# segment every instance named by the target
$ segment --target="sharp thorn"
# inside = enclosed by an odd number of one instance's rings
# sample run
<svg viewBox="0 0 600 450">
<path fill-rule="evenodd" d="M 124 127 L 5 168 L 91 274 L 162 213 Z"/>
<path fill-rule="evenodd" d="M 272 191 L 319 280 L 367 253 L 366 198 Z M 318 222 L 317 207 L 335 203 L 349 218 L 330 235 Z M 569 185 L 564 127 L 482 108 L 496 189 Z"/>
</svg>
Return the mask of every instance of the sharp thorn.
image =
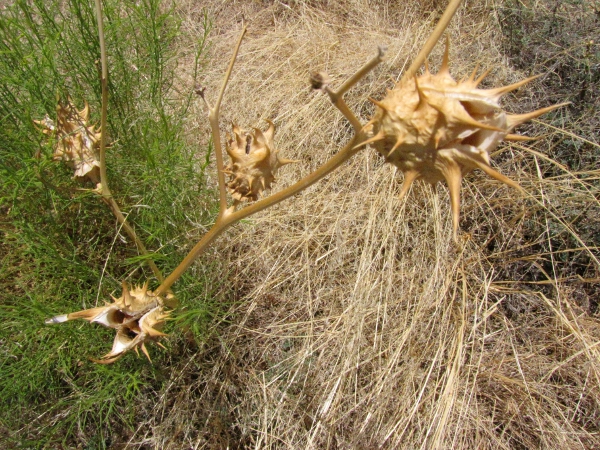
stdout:
<svg viewBox="0 0 600 450">
<path fill-rule="evenodd" d="M 381 140 L 385 138 L 383 131 L 380 131 L 379 133 L 363 142 L 358 144 L 354 147 L 353 146 L 353 150 L 371 143 Z"/>
<path fill-rule="evenodd" d="M 389 110 L 388 109 L 388 107 L 384 104 L 381 102 L 374 99 L 370 97 L 368 97 L 368 100 L 385 111 Z"/>
<path fill-rule="evenodd" d="M 450 197 L 454 238 L 456 239 L 459 225 L 460 207 L 460 192 L 462 177 L 461 169 L 458 164 L 453 161 L 446 163 L 443 173 L 448 185 L 449 193 Z"/>
<path fill-rule="evenodd" d="M 516 182 L 498 172 L 490 166 L 486 164 L 476 160 L 470 158 L 470 161 L 492 178 L 518 190 L 524 192 L 523 188 Z"/>
<path fill-rule="evenodd" d="M 152 361 L 150 357 L 149 353 L 145 345 L 145 343 L 142 343 L 141 346 L 142 351 L 145 355 L 150 363 L 152 363 Z M 136 349 L 137 351 L 137 348 Z"/>
<path fill-rule="evenodd" d="M 414 77 L 414 81 L 415 85 L 419 98 L 419 102 L 416 109 L 418 109 L 426 105 L 427 103 L 426 99 L 426 95 L 424 93 L 420 88 L 417 77 L 415 75 Z"/>
<path fill-rule="evenodd" d="M 507 125 L 509 130 L 527 121 L 540 116 L 546 113 L 570 104 L 570 102 L 566 102 L 560 104 L 554 105 L 534 111 L 529 113 L 519 114 L 514 115 L 512 114 L 507 115 Z"/>
<path fill-rule="evenodd" d="M 444 73 L 448 73 L 449 75 L 449 55 L 450 41 L 448 36 L 446 33 L 445 50 L 442 63 L 442 64 L 439 71 L 440 74 Z"/>
<path fill-rule="evenodd" d="M 492 68 L 489 68 L 475 80 L 474 79 L 473 83 L 475 87 L 479 85 L 489 74 L 491 72 Z"/>
<path fill-rule="evenodd" d="M 404 141 L 405 140 L 401 137 L 398 137 L 397 141 L 396 142 L 388 154 L 387 156 L 388 160 L 392 154 L 397 150 Z"/>
<path fill-rule="evenodd" d="M 469 77 L 468 78 L 468 79 L 463 78 L 461 81 L 462 82 L 473 82 L 475 78 L 476 74 L 479 69 L 480 64 L 478 63 L 477 63 L 473 71 Z"/>
<path fill-rule="evenodd" d="M 502 87 L 493 89 L 485 90 L 492 96 L 500 96 L 517 89 L 520 87 L 541 76 L 541 75 L 536 75 L 525 79 L 507 86 Z"/>
<path fill-rule="evenodd" d="M 418 178 L 419 174 L 419 172 L 414 170 L 409 170 L 405 172 L 404 173 L 404 180 L 399 195 L 398 200 L 402 200 L 404 197 L 408 192 L 413 182 Z"/>
<path fill-rule="evenodd" d="M 368 128 L 370 126 L 374 124 L 374 123 L 378 121 L 375 119 L 371 119 L 361 128 L 360 133 L 365 132 Z"/>
</svg>

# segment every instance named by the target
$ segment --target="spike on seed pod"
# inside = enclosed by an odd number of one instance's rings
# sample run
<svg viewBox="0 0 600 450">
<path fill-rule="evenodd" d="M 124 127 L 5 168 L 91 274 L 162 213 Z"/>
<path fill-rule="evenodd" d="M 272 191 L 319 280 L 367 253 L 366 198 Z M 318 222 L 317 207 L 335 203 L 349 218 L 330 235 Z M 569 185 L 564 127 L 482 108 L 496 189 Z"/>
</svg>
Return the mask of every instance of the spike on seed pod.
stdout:
<svg viewBox="0 0 600 450">
<path fill-rule="evenodd" d="M 230 176 L 227 186 L 230 193 L 235 200 L 242 201 L 256 201 L 262 192 L 269 189 L 274 181 L 277 170 L 282 166 L 296 161 L 289 160 L 281 158 L 278 151 L 274 147 L 273 140 L 276 126 L 268 119 L 269 127 L 264 132 L 257 128 L 250 132 L 243 131 L 237 125 L 232 124 L 233 137 L 228 138 L 226 150 L 231 159 L 230 164 L 224 168 L 224 173 Z"/>
<path fill-rule="evenodd" d="M 567 103 L 547 107 L 527 114 L 512 115 L 501 110 L 499 103 L 502 96 L 538 77 L 531 77 L 508 86 L 492 89 L 477 89 L 487 72 L 476 79 L 476 69 L 468 79 L 457 82 L 450 75 L 447 40 L 442 66 L 436 75 L 430 73 L 427 65 L 422 76 L 407 79 L 399 83 L 381 100 L 368 99 L 376 105 L 375 115 L 370 121 L 369 138 L 359 145 L 371 144 L 391 163 L 398 167 L 405 174 L 404 183 L 401 189 L 401 197 L 407 193 L 413 180 L 422 179 L 432 184 L 445 180 L 449 188 L 455 236 L 458 228 L 460 201 L 460 188 L 462 177 L 473 169 L 478 168 L 497 180 L 521 190 L 517 183 L 502 175 L 490 166 L 489 154 L 505 138 L 512 140 L 518 139 L 510 132 L 519 124 L 562 106 Z"/>
<path fill-rule="evenodd" d="M 66 102 L 58 101 L 56 112 L 56 123 L 47 116 L 43 119 L 33 121 L 39 126 L 44 134 L 53 135 L 56 140 L 53 153 L 53 159 L 64 161 L 74 169 L 74 178 L 87 178 L 96 184 L 100 182 L 99 170 L 100 166 L 99 155 L 99 148 L 102 131 L 89 124 L 90 109 L 87 101 L 81 111 L 77 110 L 71 99 L 67 98 Z"/>
<path fill-rule="evenodd" d="M 106 364 L 114 362 L 130 350 L 141 348 L 143 353 L 150 359 L 145 343 L 166 335 L 161 331 L 171 312 L 165 310 L 165 306 L 174 305 L 174 299 L 171 293 L 164 298 L 156 295 L 148 289 L 148 284 L 130 289 L 125 282 L 122 283 L 123 291 L 121 297 L 113 298 L 113 302 L 100 307 L 93 308 L 64 315 L 60 315 L 46 320 L 46 324 L 55 324 L 77 319 L 83 319 L 93 323 L 98 323 L 117 331 L 111 351 L 95 362 Z"/>
</svg>

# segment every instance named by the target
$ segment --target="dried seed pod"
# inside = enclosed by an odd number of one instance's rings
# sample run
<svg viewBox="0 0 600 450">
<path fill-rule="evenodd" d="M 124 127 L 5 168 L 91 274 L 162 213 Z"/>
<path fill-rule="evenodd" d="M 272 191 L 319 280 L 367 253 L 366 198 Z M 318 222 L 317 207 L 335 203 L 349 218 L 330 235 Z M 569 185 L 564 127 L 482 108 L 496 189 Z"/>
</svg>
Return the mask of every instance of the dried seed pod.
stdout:
<svg viewBox="0 0 600 450">
<path fill-rule="evenodd" d="M 56 109 L 57 115 L 56 124 L 47 116 L 42 120 L 34 122 L 42 127 L 44 133 L 55 137 L 56 141 L 52 159 L 65 161 L 74 171 L 74 176 L 78 178 L 88 178 L 96 184 L 100 182 L 99 170 L 100 166 L 99 157 L 99 146 L 101 135 L 101 129 L 96 130 L 94 126 L 88 124 L 89 118 L 89 106 L 86 101 L 83 110 L 79 111 L 78 111 L 69 98 L 65 104 L 59 101 Z"/>
<path fill-rule="evenodd" d="M 144 354 L 150 359 L 145 343 L 165 335 L 161 330 L 170 313 L 165 310 L 165 304 L 173 304 L 174 298 L 171 293 L 165 298 L 155 295 L 148 288 L 147 284 L 130 290 L 124 281 L 121 298 L 113 298 L 113 302 L 104 306 L 89 309 L 63 315 L 56 316 L 46 320 L 46 324 L 54 324 L 76 319 L 82 319 L 97 323 L 118 330 L 111 351 L 95 362 L 107 364 L 115 361 L 129 350 L 141 348 Z"/>
<path fill-rule="evenodd" d="M 369 99 L 377 106 L 375 114 L 365 127 L 365 131 L 372 127 L 372 136 L 360 145 L 371 142 L 376 150 L 404 173 L 404 182 L 400 194 L 401 198 L 406 194 L 414 180 L 421 179 L 433 184 L 446 179 L 449 188 L 455 235 L 458 227 L 460 202 L 460 188 L 463 175 L 478 167 L 495 179 L 520 190 L 519 185 L 490 167 L 489 155 L 503 139 L 516 140 L 522 137 L 509 134 L 517 125 L 564 105 L 560 104 L 541 109 L 530 113 L 517 115 L 507 113 L 500 109 L 499 100 L 505 94 L 535 79 L 531 77 L 511 85 L 494 89 L 477 89 L 487 72 L 476 79 L 477 68 L 468 79 L 457 82 L 450 75 L 448 63 L 448 41 L 442 65 L 437 75 L 431 74 L 426 66 L 424 74 L 399 83 L 380 101 Z"/>
<path fill-rule="evenodd" d="M 223 171 L 230 176 L 230 180 L 227 184 L 228 189 L 233 198 L 238 201 L 255 201 L 263 191 L 269 189 L 275 180 L 275 173 L 282 165 L 297 162 L 281 158 L 278 151 L 274 148 L 273 141 L 275 130 L 274 124 L 267 120 L 269 127 L 264 133 L 255 127 L 253 132 L 242 131 L 237 125 L 232 124 L 233 137 L 229 137 L 227 144 L 227 151 L 232 161 Z"/>
</svg>

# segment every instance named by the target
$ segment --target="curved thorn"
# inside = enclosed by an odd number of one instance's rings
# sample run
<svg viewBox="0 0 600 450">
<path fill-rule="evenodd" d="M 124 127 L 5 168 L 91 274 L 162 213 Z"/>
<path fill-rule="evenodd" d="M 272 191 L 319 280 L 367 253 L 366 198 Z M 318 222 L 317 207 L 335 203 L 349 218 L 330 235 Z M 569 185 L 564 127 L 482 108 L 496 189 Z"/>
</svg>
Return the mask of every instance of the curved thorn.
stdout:
<svg viewBox="0 0 600 450">
<path fill-rule="evenodd" d="M 444 177 L 447 182 L 450 196 L 453 228 L 453 235 L 456 240 L 459 225 L 460 207 L 460 192 L 462 177 L 461 168 L 454 162 L 448 161 L 445 165 L 443 172 Z"/>
<path fill-rule="evenodd" d="M 275 126 L 273 122 L 271 120 L 267 119 L 264 120 L 269 124 L 269 125 L 268 129 L 264 132 L 264 135 L 267 140 L 268 141 L 272 141 L 274 137 L 275 130 Z"/>
<path fill-rule="evenodd" d="M 476 74 L 479 69 L 480 65 L 480 63 L 478 62 L 475 67 L 471 74 L 468 78 L 464 78 L 460 81 L 463 82 L 473 82 L 475 79 Z"/>
<path fill-rule="evenodd" d="M 517 89 L 522 86 L 528 83 L 541 76 L 540 74 L 525 79 L 507 86 L 491 89 L 484 90 L 492 96 L 500 96 Z"/>
<path fill-rule="evenodd" d="M 368 127 L 372 125 L 377 122 L 377 119 L 374 118 L 370 120 L 360 129 L 360 131 L 358 132 L 362 133 L 366 131 Z"/>
<path fill-rule="evenodd" d="M 396 142 L 388 154 L 387 157 L 388 158 L 397 150 L 404 141 L 405 140 L 401 137 L 398 137 L 397 141 Z"/>
<path fill-rule="evenodd" d="M 474 164 L 488 175 L 493 178 L 499 181 L 524 193 L 525 192 L 521 186 L 516 182 L 500 173 L 494 169 L 490 166 L 474 159 L 470 159 L 470 162 L 474 163 Z"/>
<path fill-rule="evenodd" d="M 378 101 L 372 98 L 373 97 L 368 97 L 368 100 L 385 111 L 389 110 L 388 109 L 388 107 L 380 101 Z"/>
<path fill-rule="evenodd" d="M 414 79 L 414 81 L 417 93 L 419 98 L 419 102 L 417 105 L 416 109 L 418 109 L 426 105 L 427 104 L 426 97 L 425 93 L 422 91 L 418 83 L 418 80 L 415 74 Z"/>
<path fill-rule="evenodd" d="M 477 79 L 473 81 L 473 83 L 475 87 L 479 85 L 489 74 L 491 72 L 492 68 L 489 68 L 483 72 Z"/>
</svg>

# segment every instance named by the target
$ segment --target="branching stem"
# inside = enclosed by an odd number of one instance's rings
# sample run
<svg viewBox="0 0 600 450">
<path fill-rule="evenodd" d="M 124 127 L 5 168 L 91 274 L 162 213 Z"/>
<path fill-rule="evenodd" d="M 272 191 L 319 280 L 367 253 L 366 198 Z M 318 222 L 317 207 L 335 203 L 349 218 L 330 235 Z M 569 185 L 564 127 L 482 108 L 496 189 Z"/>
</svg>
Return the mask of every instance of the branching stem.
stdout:
<svg viewBox="0 0 600 450">
<path fill-rule="evenodd" d="M 215 152 L 216 159 L 219 190 L 219 212 L 218 219 L 222 218 L 225 214 L 227 210 L 227 200 L 224 169 L 223 154 L 221 143 L 219 124 L 220 114 L 220 108 L 222 101 L 233 67 L 238 55 L 240 46 L 246 31 L 246 27 L 244 26 L 237 41 L 230 63 L 223 79 L 223 82 L 215 105 L 211 106 L 204 94 L 202 89 L 201 96 L 209 109 L 209 119 Z"/>
<path fill-rule="evenodd" d="M 231 225 L 251 215 L 276 204 L 304 190 L 336 169 L 364 147 L 356 144 L 365 141 L 366 135 L 362 129 L 362 125 L 347 105 L 343 99 L 343 95 L 383 60 L 385 49 L 379 48 L 378 55 L 368 62 L 353 75 L 345 81 L 337 91 L 332 90 L 326 85 L 324 89 L 333 103 L 351 123 L 356 133 L 347 145 L 322 166 L 314 172 L 287 188 L 240 210 L 236 211 L 237 203 L 228 209 L 226 195 L 219 127 L 219 112 L 222 99 L 246 29 L 244 28 L 238 40 L 229 66 L 225 75 L 217 103 L 212 108 L 204 96 L 204 90 L 199 91 L 201 95 L 209 108 L 209 116 L 217 161 L 217 165 L 220 195 L 220 205 L 219 214 L 213 226 L 193 248 L 179 265 L 163 282 L 155 292 L 159 295 L 164 294 L 169 291 L 172 286 L 212 242 Z M 422 50 L 404 75 L 403 79 L 413 76 L 429 54 L 445 29 L 462 0 L 451 0 L 445 12 Z"/>
<path fill-rule="evenodd" d="M 299 181 L 293 185 L 279 192 L 237 211 L 228 210 L 226 213 L 219 217 L 213 226 L 196 245 L 173 272 L 168 276 L 155 292 L 159 295 L 167 292 L 171 287 L 180 277 L 202 253 L 208 245 L 212 243 L 217 237 L 231 225 L 251 215 L 261 211 L 282 201 L 298 193 L 307 188 L 339 167 L 346 161 L 359 151 L 359 149 L 354 148 L 356 143 L 362 141 L 362 133 L 354 137 L 346 146 L 317 170 Z"/>
<path fill-rule="evenodd" d="M 219 214 L 213 226 L 194 247 L 179 265 L 164 281 L 155 292 L 158 296 L 169 291 L 172 286 L 212 242 L 231 225 L 249 216 L 285 200 L 307 188 L 336 169 L 358 152 L 362 147 L 355 144 L 364 141 L 366 137 L 362 129 L 362 125 L 345 103 L 341 96 L 383 60 L 384 50 L 380 48 L 378 54 L 345 82 L 337 91 L 326 90 L 333 103 L 353 125 L 355 134 L 345 147 L 318 169 L 286 189 L 254 203 L 240 210 L 235 210 L 238 202 L 234 201 L 234 205 L 228 209 L 226 199 L 221 201 Z M 219 187 L 223 197 L 225 191 L 225 182 L 222 170 L 222 159 L 220 163 L 217 155 L 221 155 L 220 136 L 218 125 L 219 106 L 245 31 L 244 29 L 236 46 L 231 62 L 227 71 L 218 101 L 214 108 L 210 107 L 204 95 L 203 89 L 198 91 L 209 107 L 209 115 L 217 159 L 217 167 L 219 171 Z"/>
<path fill-rule="evenodd" d="M 355 134 L 358 134 L 362 128 L 362 124 L 360 122 L 349 108 L 343 99 L 343 95 L 375 67 L 382 62 L 386 51 L 385 47 L 379 47 L 377 56 L 373 58 L 362 67 L 358 71 L 342 84 L 342 85 L 337 91 L 333 91 L 327 86 L 325 87 L 325 91 L 329 96 L 331 101 L 342 113 L 349 121 L 353 126 Z"/>
</svg>

